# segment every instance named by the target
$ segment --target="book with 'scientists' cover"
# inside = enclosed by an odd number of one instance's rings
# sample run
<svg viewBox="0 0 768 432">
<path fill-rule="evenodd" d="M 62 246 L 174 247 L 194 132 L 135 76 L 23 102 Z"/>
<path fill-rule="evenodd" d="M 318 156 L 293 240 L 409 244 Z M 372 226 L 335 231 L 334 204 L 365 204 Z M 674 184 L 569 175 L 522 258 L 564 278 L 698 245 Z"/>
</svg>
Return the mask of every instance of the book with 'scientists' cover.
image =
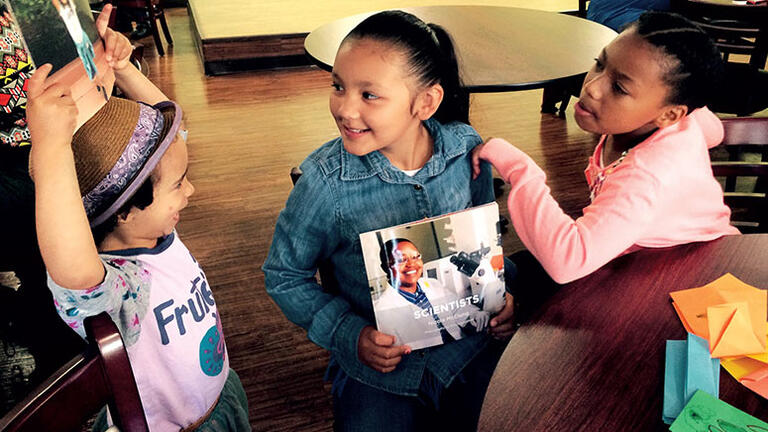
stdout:
<svg viewBox="0 0 768 432">
<path fill-rule="evenodd" d="M 81 125 L 105 104 L 112 90 L 114 83 L 114 71 L 107 63 L 103 44 L 98 34 L 88 0 L 4 0 L 8 11 L 17 23 L 22 41 L 29 55 L 29 62 L 37 67 L 49 62 L 53 67 L 50 77 L 51 82 L 61 83 L 69 89 L 78 109 L 77 127 Z M 15 35 L 4 35 L 4 37 L 12 37 Z"/>
<path fill-rule="evenodd" d="M 490 318 L 503 308 L 505 301 L 504 267 L 498 206 L 496 202 L 444 215 L 360 234 L 360 241 L 378 330 L 396 337 L 395 345 L 408 345 L 414 350 L 451 342 L 489 329 Z"/>
</svg>

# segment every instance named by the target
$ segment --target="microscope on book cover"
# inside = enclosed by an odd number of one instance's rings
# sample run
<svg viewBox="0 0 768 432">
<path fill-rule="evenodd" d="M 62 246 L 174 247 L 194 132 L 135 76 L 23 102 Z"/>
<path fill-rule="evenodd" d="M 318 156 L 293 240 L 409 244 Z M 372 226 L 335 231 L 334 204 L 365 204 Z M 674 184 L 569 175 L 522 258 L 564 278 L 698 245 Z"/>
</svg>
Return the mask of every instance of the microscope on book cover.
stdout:
<svg viewBox="0 0 768 432">
<path fill-rule="evenodd" d="M 456 266 L 459 272 L 465 275 L 469 278 L 472 295 L 479 296 L 483 311 L 495 313 L 502 309 L 505 303 L 505 288 L 503 276 L 503 268 L 497 271 L 492 264 L 490 255 L 491 247 L 485 247 L 481 242 L 480 249 L 469 253 L 462 251 L 450 257 L 450 262 Z"/>
</svg>

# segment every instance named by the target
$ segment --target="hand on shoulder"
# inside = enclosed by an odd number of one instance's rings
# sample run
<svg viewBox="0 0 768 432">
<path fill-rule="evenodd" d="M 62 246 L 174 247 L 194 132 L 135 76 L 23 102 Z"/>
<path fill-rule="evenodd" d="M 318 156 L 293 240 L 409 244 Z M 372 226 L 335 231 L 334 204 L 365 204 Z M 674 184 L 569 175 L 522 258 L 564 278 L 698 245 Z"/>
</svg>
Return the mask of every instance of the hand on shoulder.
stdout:
<svg viewBox="0 0 768 432">
<path fill-rule="evenodd" d="M 472 178 L 475 179 L 478 177 L 481 171 L 481 167 L 480 166 L 481 160 L 488 160 L 482 157 L 481 158 L 481 153 L 489 141 L 494 139 L 492 136 L 483 143 L 476 146 L 472 151 L 472 156 L 471 154 L 472 162 Z"/>
</svg>

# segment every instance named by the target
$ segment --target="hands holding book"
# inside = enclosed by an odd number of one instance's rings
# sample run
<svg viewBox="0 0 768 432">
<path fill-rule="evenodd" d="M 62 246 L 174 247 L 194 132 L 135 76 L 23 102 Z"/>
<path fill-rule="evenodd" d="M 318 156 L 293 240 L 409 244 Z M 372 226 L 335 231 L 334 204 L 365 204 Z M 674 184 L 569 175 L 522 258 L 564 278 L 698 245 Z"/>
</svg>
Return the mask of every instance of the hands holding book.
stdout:
<svg viewBox="0 0 768 432">
<path fill-rule="evenodd" d="M 401 360 L 404 354 L 410 354 L 411 348 L 407 345 L 393 346 L 396 337 L 380 332 L 371 326 L 365 326 L 361 332 L 358 341 L 358 357 L 362 363 L 380 372 L 385 373 L 393 371 Z"/>
<path fill-rule="evenodd" d="M 39 67 L 36 71 L 28 80 L 28 88 L 27 119 L 30 132 L 36 144 L 39 142 L 44 145 L 49 142 L 57 142 L 69 148 L 72 136 L 76 128 L 76 119 L 78 110 L 69 87 L 61 83 L 52 83 L 46 80 L 52 69 L 52 64 L 45 64 Z"/>
</svg>

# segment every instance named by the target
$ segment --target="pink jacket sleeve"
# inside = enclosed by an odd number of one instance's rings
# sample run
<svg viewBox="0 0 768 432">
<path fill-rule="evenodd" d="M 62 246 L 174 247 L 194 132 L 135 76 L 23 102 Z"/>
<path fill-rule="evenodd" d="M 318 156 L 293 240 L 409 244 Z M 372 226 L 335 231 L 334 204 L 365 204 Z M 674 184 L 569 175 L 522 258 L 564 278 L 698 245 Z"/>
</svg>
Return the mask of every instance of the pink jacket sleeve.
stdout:
<svg viewBox="0 0 768 432">
<path fill-rule="evenodd" d="M 630 248 L 643 234 L 644 227 L 654 220 L 659 186 L 659 182 L 652 173 L 642 169 L 616 170 L 612 175 L 612 181 L 605 183 L 599 195 L 584 211 L 583 216 L 575 220 L 565 214 L 550 193 L 545 174 L 528 155 L 502 139 L 492 139 L 482 149 L 480 157 L 491 162 L 506 181 L 511 185 L 508 206 L 513 225 L 521 240 L 539 261 L 551 277 L 558 283 L 566 283 L 589 274 Z"/>
</svg>

